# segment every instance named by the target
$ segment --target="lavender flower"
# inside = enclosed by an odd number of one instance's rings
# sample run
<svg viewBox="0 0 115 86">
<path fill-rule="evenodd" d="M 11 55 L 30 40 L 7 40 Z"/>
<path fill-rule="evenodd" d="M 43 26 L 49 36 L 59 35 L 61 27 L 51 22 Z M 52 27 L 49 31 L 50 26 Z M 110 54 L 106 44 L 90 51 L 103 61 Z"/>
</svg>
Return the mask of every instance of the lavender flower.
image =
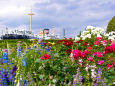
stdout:
<svg viewBox="0 0 115 86">
<path fill-rule="evenodd" d="M 95 77 L 96 83 L 95 82 L 96 85 L 94 86 L 98 86 L 98 83 L 102 83 L 100 84 L 103 86 L 107 83 L 104 83 L 104 79 L 103 81 L 101 75 L 102 75 L 102 71 L 101 70 L 103 69 L 99 68 L 97 73 L 97 77 Z"/>
</svg>

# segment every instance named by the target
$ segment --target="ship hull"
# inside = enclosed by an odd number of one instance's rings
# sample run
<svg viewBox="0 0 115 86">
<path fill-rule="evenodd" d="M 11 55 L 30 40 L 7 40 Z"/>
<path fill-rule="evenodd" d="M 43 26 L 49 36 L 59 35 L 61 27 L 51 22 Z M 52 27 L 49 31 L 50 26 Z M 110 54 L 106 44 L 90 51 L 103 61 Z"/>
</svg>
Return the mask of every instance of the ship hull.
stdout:
<svg viewBox="0 0 115 86">
<path fill-rule="evenodd" d="M 23 35 L 11 34 L 4 34 L 6 35 L 2 35 L 1 38 L 2 39 L 35 39 L 35 37 L 27 36 L 28 35 Z"/>
</svg>

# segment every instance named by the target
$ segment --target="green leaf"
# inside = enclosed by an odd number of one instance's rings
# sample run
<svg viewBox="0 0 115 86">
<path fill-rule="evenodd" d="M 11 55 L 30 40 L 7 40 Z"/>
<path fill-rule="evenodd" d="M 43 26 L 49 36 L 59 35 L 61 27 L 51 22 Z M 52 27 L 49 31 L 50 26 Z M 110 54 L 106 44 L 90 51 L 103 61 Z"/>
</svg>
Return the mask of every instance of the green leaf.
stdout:
<svg viewBox="0 0 115 86">
<path fill-rule="evenodd" d="M 35 63 L 38 63 L 42 61 L 40 59 L 36 59 Z"/>
<path fill-rule="evenodd" d="M 42 79 L 44 78 L 44 75 L 40 75 L 39 78 Z"/>
<path fill-rule="evenodd" d="M 43 69 L 42 65 L 41 67 L 40 65 L 39 70 Z"/>
<path fill-rule="evenodd" d="M 56 53 L 55 52 L 54 57 L 59 57 L 59 55 L 60 54 Z"/>
</svg>

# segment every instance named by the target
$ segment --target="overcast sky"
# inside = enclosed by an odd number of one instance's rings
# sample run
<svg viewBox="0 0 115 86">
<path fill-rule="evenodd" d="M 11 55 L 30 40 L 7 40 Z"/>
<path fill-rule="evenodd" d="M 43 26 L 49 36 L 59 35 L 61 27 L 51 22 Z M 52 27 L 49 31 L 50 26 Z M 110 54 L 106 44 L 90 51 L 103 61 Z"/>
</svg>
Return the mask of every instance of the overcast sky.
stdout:
<svg viewBox="0 0 115 86">
<path fill-rule="evenodd" d="M 33 31 L 38 34 L 41 27 L 42 29 L 47 28 L 51 29 L 54 25 L 56 28 L 57 33 L 62 34 L 63 32 L 63 28 L 67 29 L 66 30 L 66 36 L 70 37 L 75 35 L 79 33 L 79 31 L 83 31 L 88 25 L 92 25 L 96 27 L 101 27 L 105 29 L 110 19 L 114 16 L 115 16 L 115 0 L 0 0 L 0 30 L 1 30 L 5 29 L 6 25 L 9 29 L 15 28 L 21 25 L 25 25 L 25 26 L 29 27 L 29 18 L 28 14 L 31 8 L 32 8 L 34 14 L 36 14 L 33 17 Z"/>
</svg>

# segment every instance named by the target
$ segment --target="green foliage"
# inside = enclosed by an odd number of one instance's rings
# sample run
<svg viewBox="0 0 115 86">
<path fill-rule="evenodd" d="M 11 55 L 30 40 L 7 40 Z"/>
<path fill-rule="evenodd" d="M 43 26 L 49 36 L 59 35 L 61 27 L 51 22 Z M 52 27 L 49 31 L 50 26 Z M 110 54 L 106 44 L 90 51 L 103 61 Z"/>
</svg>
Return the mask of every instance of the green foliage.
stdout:
<svg viewBox="0 0 115 86">
<path fill-rule="evenodd" d="M 16 54 L 17 44 L 19 40 L 4 40 L 0 41 L 1 43 L 2 44 L 7 47 L 7 42 L 9 45 L 9 47 L 14 49 L 16 51 L 12 53 L 11 52 L 10 59 L 15 58 L 17 62 L 14 63 L 17 64 L 20 72 L 23 77 L 28 80 L 31 84 L 36 83 L 40 86 L 48 86 L 50 82 L 53 86 L 53 79 L 56 79 L 55 85 L 58 86 L 67 86 L 68 83 L 71 82 L 71 86 L 73 86 L 73 79 L 74 81 L 73 75 L 76 75 L 77 73 L 76 71 L 79 67 L 80 71 L 79 75 L 83 77 L 83 84 L 79 86 L 92 86 L 93 81 L 91 77 L 91 69 L 88 70 L 88 72 L 86 72 L 86 68 L 85 70 L 87 64 L 90 65 L 96 65 L 96 70 L 101 67 L 102 69 L 103 67 L 102 73 L 103 71 L 102 77 L 107 79 L 106 80 L 108 81 L 107 85 L 112 85 L 115 79 L 114 73 L 114 69 L 113 67 L 109 70 L 107 70 L 106 65 L 108 64 L 112 64 L 113 61 L 108 60 L 109 57 L 114 58 L 115 54 L 115 53 L 111 53 L 100 58 L 98 56 L 93 57 L 93 55 L 94 52 L 103 52 L 105 47 L 102 43 L 100 46 L 95 46 L 94 43 L 96 40 L 96 36 L 94 35 L 93 34 L 91 39 L 88 38 L 79 43 L 75 43 L 73 41 L 73 44 L 69 46 L 64 45 L 64 41 L 60 43 L 57 43 L 58 40 L 44 40 L 45 44 L 47 42 L 55 42 L 55 44 L 50 46 L 51 47 L 52 47 L 52 50 L 50 51 L 46 51 L 45 48 L 49 46 L 45 45 L 44 44 L 44 48 L 41 48 L 41 47 L 42 43 L 40 44 L 35 41 L 39 41 L 37 40 L 33 41 L 27 40 L 20 40 L 22 41 L 21 44 L 22 50 L 27 58 L 27 66 L 25 67 L 23 66 L 21 61 L 22 57 L 16 58 Z M 78 64 L 79 60 L 72 60 L 72 58 L 70 58 L 70 53 L 66 53 L 67 50 L 70 49 L 74 50 L 77 49 L 81 51 L 82 52 L 87 49 L 91 44 L 92 46 L 92 48 L 84 59 L 82 59 L 83 63 L 82 65 Z M 40 57 L 47 53 L 51 56 L 51 59 L 44 60 L 40 59 Z M 105 61 L 104 64 L 100 65 L 96 64 L 98 63 L 98 60 L 103 60 Z M 90 56 L 92 56 L 93 58 L 93 61 L 91 62 L 90 63 L 88 59 Z M 107 46 L 112 45 L 108 42 Z M 107 40 L 107 39 L 103 37 L 103 40 Z M 87 45 L 83 44 L 87 42 L 88 43 Z M 41 53 L 42 54 L 38 54 L 40 51 Z M 36 48 L 33 46 L 36 45 Z M 81 59 L 81 57 L 77 58 L 80 59 Z M 30 48 L 31 46 L 31 49 L 27 49 Z M 29 81 L 28 76 L 30 79 Z M 24 52 L 28 51 L 27 52 L 27 53 Z M 0 47 L 3 48 L 2 46 Z M 48 78 L 51 77 L 53 78 Z M 74 45 L 76 44 L 76 46 Z M 39 50 L 41 49 L 41 51 Z M 89 72 L 89 76 L 88 74 Z M 30 75 L 31 77 L 29 77 Z M 1 53 L 2 55 L 2 52 Z M 64 84 L 61 84 L 62 83 Z"/>
<path fill-rule="evenodd" d="M 108 32 L 115 31 L 115 16 L 109 21 L 106 32 Z"/>
</svg>

